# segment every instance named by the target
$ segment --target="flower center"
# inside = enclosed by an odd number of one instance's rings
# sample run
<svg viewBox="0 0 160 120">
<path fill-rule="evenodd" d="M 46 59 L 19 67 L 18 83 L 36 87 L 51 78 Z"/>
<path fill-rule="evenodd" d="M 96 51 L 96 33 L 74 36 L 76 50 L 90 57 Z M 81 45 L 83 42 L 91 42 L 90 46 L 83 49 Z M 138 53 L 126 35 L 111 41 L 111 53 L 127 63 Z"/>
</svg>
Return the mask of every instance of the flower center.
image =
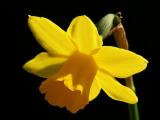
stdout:
<svg viewBox="0 0 160 120">
<path fill-rule="evenodd" d="M 82 92 L 80 93 L 85 93 L 87 96 L 89 93 L 90 88 L 92 84 L 92 83 L 97 71 L 97 66 L 92 56 L 91 55 L 87 55 L 79 52 L 75 52 L 72 56 L 70 56 L 68 60 L 63 66 L 60 70 L 57 75 L 57 79 L 62 80 L 63 80 L 65 85 L 71 90 L 73 91 L 75 90 L 79 90 Z"/>
</svg>

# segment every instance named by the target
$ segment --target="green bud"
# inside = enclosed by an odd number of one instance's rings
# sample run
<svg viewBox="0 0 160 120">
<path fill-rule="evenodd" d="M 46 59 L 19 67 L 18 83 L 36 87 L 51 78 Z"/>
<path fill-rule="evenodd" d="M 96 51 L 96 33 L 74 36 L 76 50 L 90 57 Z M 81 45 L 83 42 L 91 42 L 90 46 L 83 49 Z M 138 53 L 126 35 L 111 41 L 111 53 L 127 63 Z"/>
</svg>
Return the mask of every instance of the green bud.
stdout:
<svg viewBox="0 0 160 120">
<path fill-rule="evenodd" d="M 100 35 L 104 38 L 106 37 L 113 26 L 113 22 L 115 17 L 115 14 L 110 14 L 112 13 L 108 14 L 102 18 L 100 20 L 97 25 L 97 28 Z"/>
<path fill-rule="evenodd" d="M 111 14 L 108 14 L 100 19 L 100 20 L 97 25 L 97 28 L 99 33 L 103 38 L 107 37 L 110 31 L 113 27 L 116 27 L 120 22 L 121 24 L 121 18 L 117 15 L 119 14 L 115 14 L 109 13 Z"/>
</svg>

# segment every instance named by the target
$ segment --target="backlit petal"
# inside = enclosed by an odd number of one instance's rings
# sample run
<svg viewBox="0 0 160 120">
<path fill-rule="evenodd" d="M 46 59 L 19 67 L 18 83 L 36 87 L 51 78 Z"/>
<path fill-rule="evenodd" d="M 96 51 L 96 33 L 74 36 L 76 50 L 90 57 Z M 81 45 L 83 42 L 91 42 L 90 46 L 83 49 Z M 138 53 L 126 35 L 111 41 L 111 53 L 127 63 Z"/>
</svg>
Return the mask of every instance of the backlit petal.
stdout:
<svg viewBox="0 0 160 120">
<path fill-rule="evenodd" d="M 88 101 L 87 97 L 82 94 L 81 93 L 80 91 L 76 90 L 77 91 L 72 91 L 65 86 L 63 82 L 64 81 L 57 81 L 50 79 L 48 79 L 43 82 L 42 83 L 40 87 L 40 89 L 41 93 L 45 94 L 45 98 L 48 102 L 50 104 L 54 106 L 65 107 L 70 111 L 70 112 L 75 113 L 79 110 L 84 108 L 88 103 Z"/>
<path fill-rule="evenodd" d="M 64 56 L 68 56 L 72 54 L 75 49 L 75 47 L 72 42 L 71 39 L 68 34 L 55 24 L 49 20 L 43 17 L 29 16 L 28 23 L 31 30 L 33 34 L 37 40 L 41 45 L 43 47 L 51 54 L 54 55 Z"/>
<path fill-rule="evenodd" d="M 98 71 L 96 77 L 99 78 L 99 83 L 106 94 L 113 99 L 116 100 L 128 103 L 133 104 L 137 103 L 138 99 L 135 93 L 129 88 L 120 84 L 118 81 L 109 75 L 107 75 L 107 74 L 100 71 Z"/>
<path fill-rule="evenodd" d="M 39 54 L 34 58 L 26 63 L 23 67 L 25 70 L 31 73 L 41 77 L 47 78 L 52 75 L 55 74 L 64 63 L 67 59 L 68 58 L 62 57 L 54 57 L 50 56 L 47 52 L 43 52 Z"/>
<path fill-rule="evenodd" d="M 100 50 L 99 50 L 97 54 L 94 55 L 95 60 L 99 68 L 104 71 L 109 73 L 110 74 L 115 77 L 121 78 L 125 78 L 133 75 L 134 74 L 138 73 L 144 70 L 147 66 L 148 61 L 146 59 L 139 55 L 127 50 L 122 49 L 115 47 L 109 46 L 105 46 Z"/>
<path fill-rule="evenodd" d="M 79 16 L 73 19 L 67 31 L 70 35 L 72 38 L 72 39 L 78 48 L 80 52 L 89 53 L 90 53 L 94 52 L 101 47 L 103 43 L 102 42 L 102 37 L 99 36 L 97 29 L 93 22 L 86 16 L 85 15 L 83 16 Z"/>
</svg>

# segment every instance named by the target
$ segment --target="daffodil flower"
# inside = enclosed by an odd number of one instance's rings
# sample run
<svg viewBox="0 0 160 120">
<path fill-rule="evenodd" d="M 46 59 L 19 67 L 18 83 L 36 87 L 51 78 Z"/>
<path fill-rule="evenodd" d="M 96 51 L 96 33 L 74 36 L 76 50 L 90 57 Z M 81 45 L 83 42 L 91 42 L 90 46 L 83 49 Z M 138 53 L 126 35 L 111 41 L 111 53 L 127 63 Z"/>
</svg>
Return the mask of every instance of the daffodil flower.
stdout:
<svg viewBox="0 0 160 120">
<path fill-rule="evenodd" d="M 82 16 L 75 17 L 66 31 L 63 30 L 54 23 L 47 19 L 43 17 L 29 16 L 28 23 L 31 30 L 36 39 L 40 44 L 47 52 L 43 52 L 39 54 L 34 58 L 28 62 L 23 66 L 24 69 L 31 73 L 41 77 L 48 78 L 44 81 L 43 81 L 40 87 L 40 92 L 45 94 L 45 98 L 49 104 L 56 106 L 62 107 L 66 107 L 70 112 L 75 113 L 79 110 L 84 108 L 88 103 L 98 96 L 101 89 L 110 97 L 115 100 L 116 100 L 132 104 L 137 103 L 138 99 L 135 93 L 129 88 L 119 83 L 115 78 L 125 78 L 133 75 L 142 71 L 146 68 L 147 64 L 147 60 L 141 56 L 134 53 L 130 51 L 115 47 L 111 46 L 102 46 L 103 44 L 102 37 L 98 33 L 96 26 L 94 24 L 87 16 L 84 15 Z"/>
</svg>

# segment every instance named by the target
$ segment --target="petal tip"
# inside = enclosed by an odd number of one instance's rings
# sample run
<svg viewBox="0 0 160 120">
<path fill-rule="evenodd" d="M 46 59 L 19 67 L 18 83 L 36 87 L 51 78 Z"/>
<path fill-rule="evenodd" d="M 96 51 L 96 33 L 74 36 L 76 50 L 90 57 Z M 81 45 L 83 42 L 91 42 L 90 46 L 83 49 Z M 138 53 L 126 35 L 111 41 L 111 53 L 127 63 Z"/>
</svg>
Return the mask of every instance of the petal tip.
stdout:
<svg viewBox="0 0 160 120">
<path fill-rule="evenodd" d="M 28 19 L 31 19 L 35 17 L 36 16 L 28 15 Z"/>
<path fill-rule="evenodd" d="M 28 61 L 27 63 L 26 63 L 21 67 L 28 72 L 32 73 L 33 72 L 31 68 L 30 70 L 30 66 Z"/>
<path fill-rule="evenodd" d="M 145 59 L 145 63 L 147 63 L 148 65 L 149 61 Z"/>
<path fill-rule="evenodd" d="M 129 88 L 130 90 L 131 91 L 133 92 L 129 92 L 133 94 L 130 94 L 130 96 L 128 100 L 126 102 L 129 104 L 136 104 L 138 102 L 138 98 L 133 90 Z M 125 102 L 125 101 L 124 100 L 124 102 Z"/>
<path fill-rule="evenodd" d="M 21 67 L 26 70 L 27 67 L 26 66 L 27 63 L 26 63 Z"/>
<path fill-rule="evenodd" d="M 81 16 L 84 16 L 82 17 L 88 18 L 85 14 Z"/>
<path fill-rule="evenodd" d="M 28 17 L 30 17 L 32 16 L 28 14 Z"/>
<path fill-rule="evenodd" d="M 138 97 L 136 96 L 134 96 L 133 101 L 132 99 L 129 103 L 128 101 L 129 104 L 134 104 L 138 103 Z"/>
</svg>

